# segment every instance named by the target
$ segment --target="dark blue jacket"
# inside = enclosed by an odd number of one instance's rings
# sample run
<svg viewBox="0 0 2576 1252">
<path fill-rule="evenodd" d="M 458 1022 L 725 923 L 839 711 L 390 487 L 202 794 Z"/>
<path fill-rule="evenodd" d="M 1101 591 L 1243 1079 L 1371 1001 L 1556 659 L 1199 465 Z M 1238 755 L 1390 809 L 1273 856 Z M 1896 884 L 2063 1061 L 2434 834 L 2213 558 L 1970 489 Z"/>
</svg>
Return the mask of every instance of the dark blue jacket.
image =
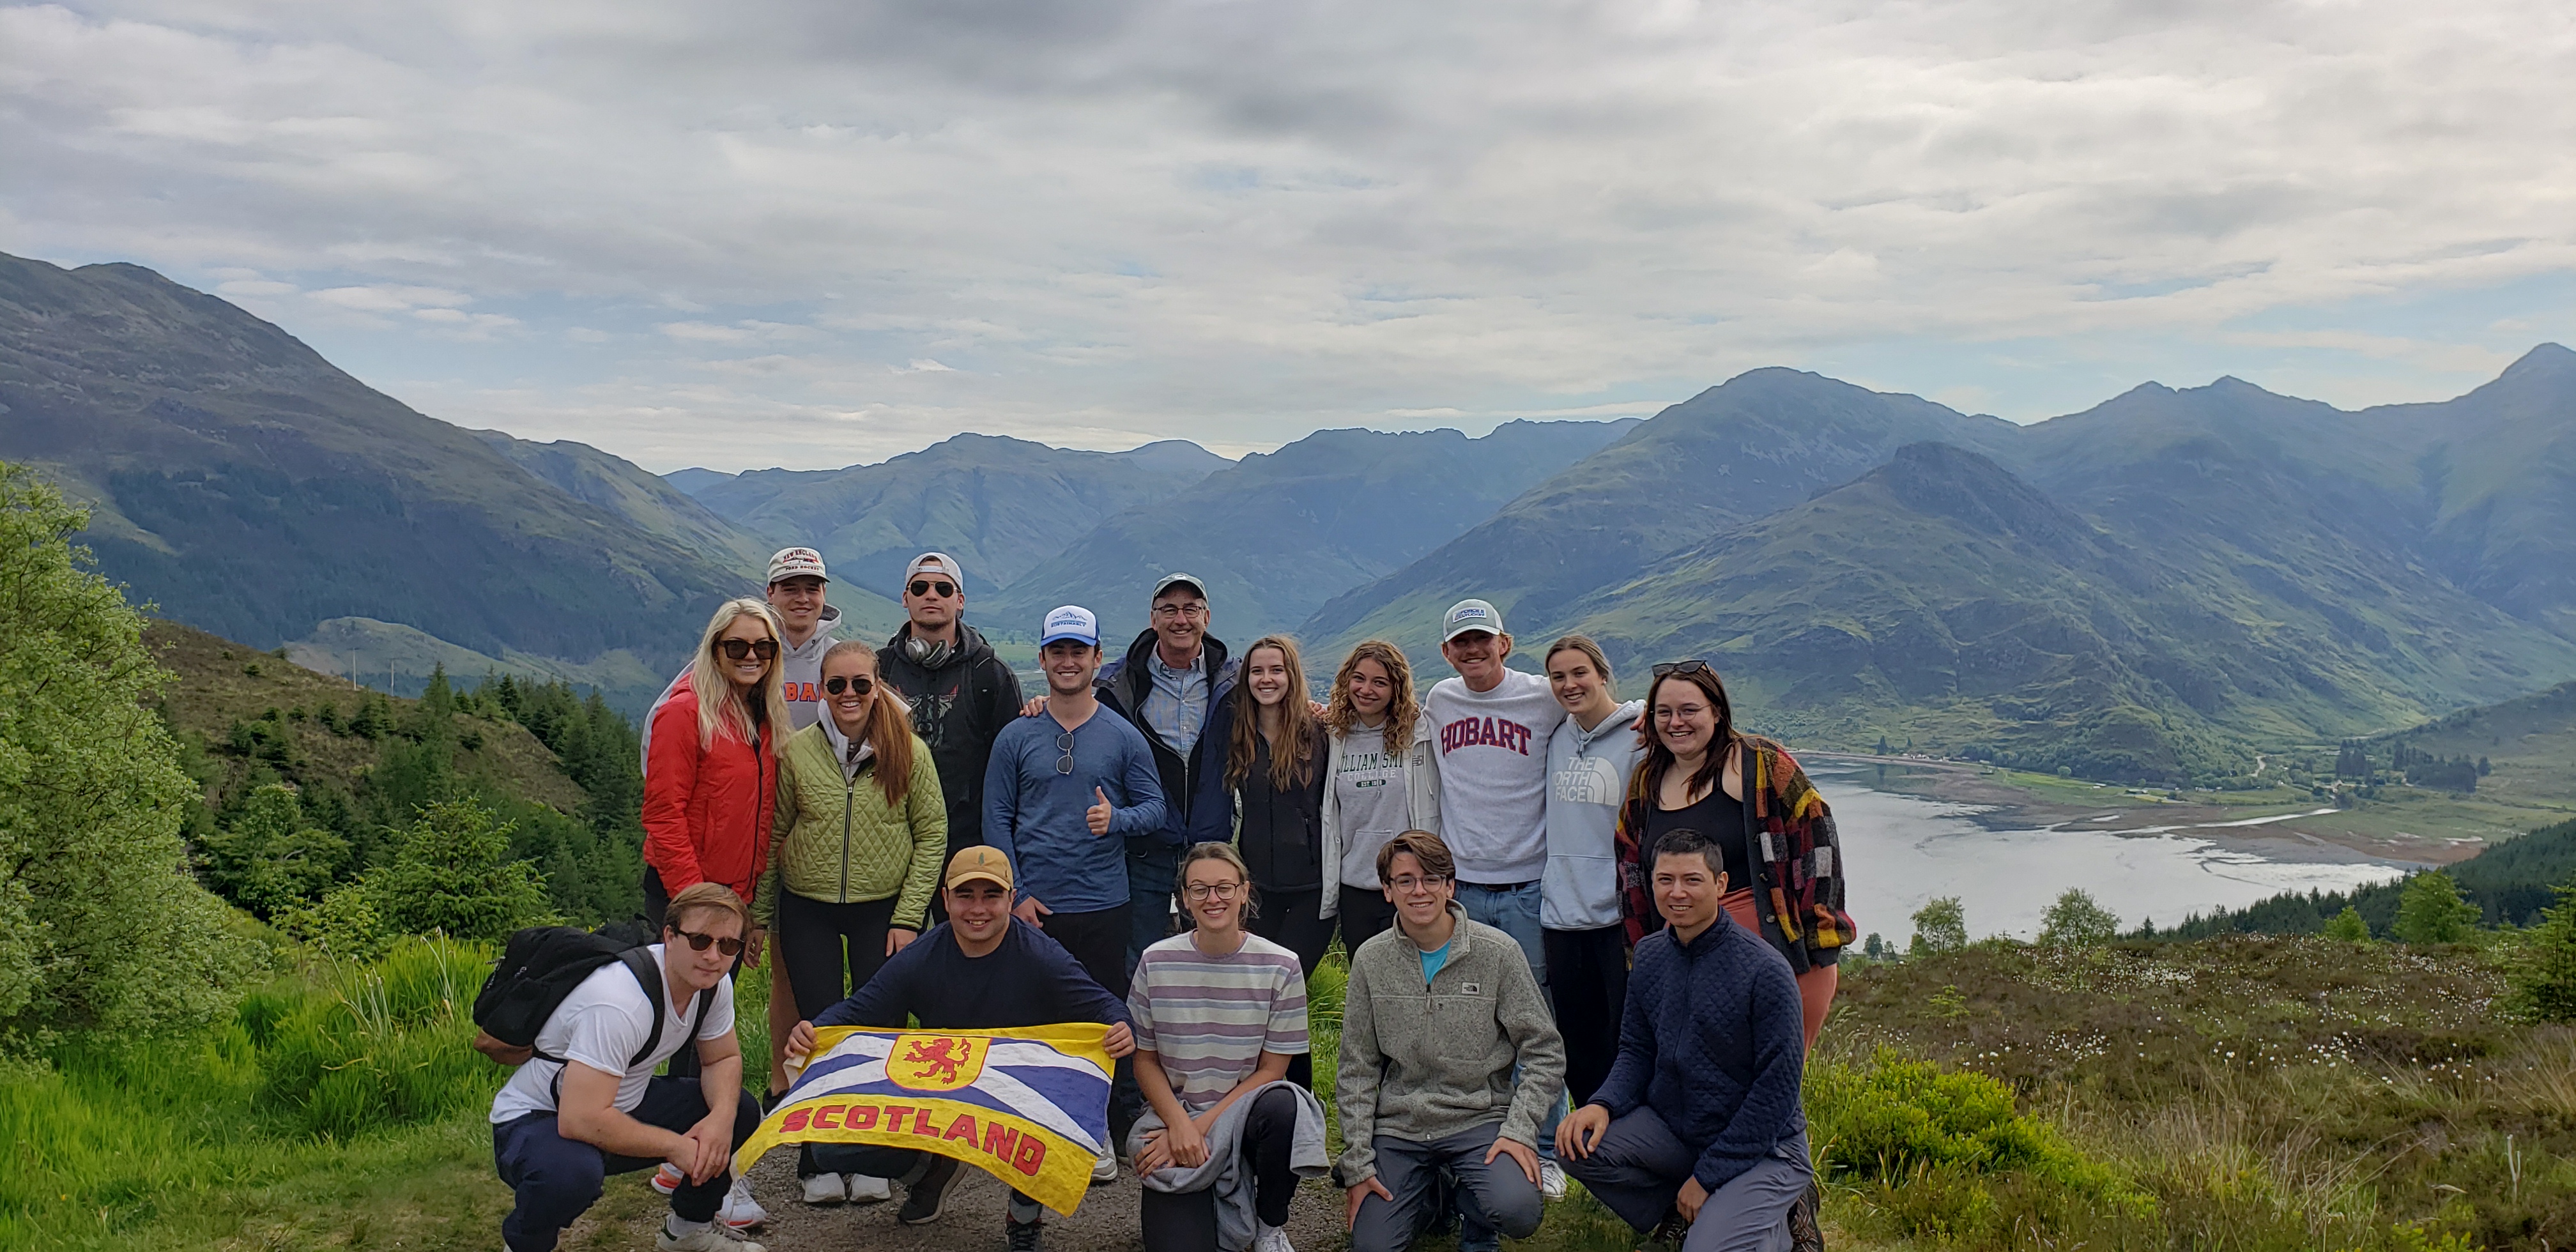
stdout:
<svg viewBox="0 0 2576 1252">
<path fill-rule="evenodd" d="M 1614 1066 L 1589 1103 L 1604 1105 L 1614 1118 L 1650 1106 L 1697 1156 L 1693 1175 L 1711 1193 L 1747 1170 L 1805 1127 L 1800 1098 L 1804 1051 L 1803 1014 L 1798 988 L 1785 958 L 1764 940 L 1743 929 L 1721 910 L 1715 923 L 1688 945 L 1678 945 L 1670 928 L 1650 934 L 1636 947 Z"/>
<path fill-rule="evenodd" d="M 1233 809 L 1222 778 L 1232 718 L 1230 699 L 1238 677 L 1239 661 L 1230 657 L 1224 644 L 1210 635 L 1202 638 L 1202 663 L 1210 667 L 1209 709 L 1199 738 L 1186 758 L 1161 739 L 1141 712 L 1152 683 L 1148 661 L 1158 637 L 1149 629 L 1135 639 L 1125 656 L 1104 666 L 1095 679 L 1096 697 L 1141 732 L 1151 747 L 1168 812 L 1162 830 L 1127 838 L 1130 854 L 1148 854 L 1208 841 L 1227 842 L 1233 837 Z"/>
<path fill-rule="evenodd" d="M 811 1016 L 813 1025 L 901 1029 L 913 1018 L 927 1029 L 1005 1029 L 1078 1022 L 1113 1025 L 1132 1020 L 1124 1002 L 1101 987 L 1055 939 L 1014 918 L 996 949 L 982 958 L 968 958 L 959 947 L 948 924 L 941 923 L 886 961 L 875 975 L 846 999 Z"/>
</svg>

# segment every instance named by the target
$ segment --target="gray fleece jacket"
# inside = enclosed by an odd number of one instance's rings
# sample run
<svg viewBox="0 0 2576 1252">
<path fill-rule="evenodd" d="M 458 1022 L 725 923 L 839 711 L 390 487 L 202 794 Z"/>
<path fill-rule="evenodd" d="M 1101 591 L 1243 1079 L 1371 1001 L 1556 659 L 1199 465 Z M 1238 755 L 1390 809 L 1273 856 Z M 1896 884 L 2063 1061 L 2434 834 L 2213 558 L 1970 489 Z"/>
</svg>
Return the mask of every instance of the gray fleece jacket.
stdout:
<svg viewBox="0 0 2576 1252">
<path fill-rule="evenodd" d="M 1375 1176 L 1374 1137 L 1382 1135 L 1423 1143 L 1500 1121 L 1500 1136 L 1536 1147 L 1536 1129 L 1552 1103 L 1562 1098 L 1565 1060 L 1562 1040 L 1524 954 L 1507 933 L 1471 920 L 1453 903 L 1456 926 L 1446 962 L 1426 985 L 1418 946 L 1397 926 L 1368 939 L 1354 956 L 1347 988 L 1339 1058 L 1337 1100 L 1346 1147 L 1340 1160 L 1341 1186 L 1354 1186 Z"/>
</svg>

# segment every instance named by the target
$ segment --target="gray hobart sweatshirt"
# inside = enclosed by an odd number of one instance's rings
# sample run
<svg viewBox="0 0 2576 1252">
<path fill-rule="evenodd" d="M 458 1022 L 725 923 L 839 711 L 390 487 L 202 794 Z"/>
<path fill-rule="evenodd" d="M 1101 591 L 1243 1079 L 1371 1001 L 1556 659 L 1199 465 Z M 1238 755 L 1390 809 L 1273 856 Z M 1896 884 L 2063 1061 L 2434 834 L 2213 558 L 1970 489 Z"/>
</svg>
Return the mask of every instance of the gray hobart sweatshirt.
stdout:
<svg viewBox="0 0 2576 1252">
<path fill-rule="evenodd" d="M 1500 1121 L 1500 1136 L 1535 1147 L 1537 1126 L 1563 1092 L 1564 1048 L 1543 994 L 1518 944 L 1501 930 L 1472 921 L 1454 903 L 1449 907 L 1456 925 L 1446 962 L 1426 985 L 1418 946 L 1397 926 L 1368 939 L 1354 956 L 1347 988 L 1338 1067 L 1337 1099 L 1346 1146 L 1341 1158 L 1342 1186 L 1355 1185 L 1375 1176 L 1374 1137 L 1382 1135 L 1423 1143 Z"/>
</svg>

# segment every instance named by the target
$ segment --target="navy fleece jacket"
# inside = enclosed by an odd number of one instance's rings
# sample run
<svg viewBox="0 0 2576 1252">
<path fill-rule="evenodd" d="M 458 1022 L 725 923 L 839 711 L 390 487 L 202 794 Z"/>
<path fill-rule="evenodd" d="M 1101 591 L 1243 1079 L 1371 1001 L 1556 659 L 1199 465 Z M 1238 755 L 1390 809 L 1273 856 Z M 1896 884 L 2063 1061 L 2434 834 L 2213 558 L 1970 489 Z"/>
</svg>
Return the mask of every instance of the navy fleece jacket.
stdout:
<svg viewBox="0 0 2576 1252">
<path fill-rule="evenodd" d="M 1721 910 L 1715 922 L 1688 945 L 1678 944 L 1669 928 L 1652 933 L 1637 946 L 1622 1022 L 1618 1055 L 1610 1073 L 1589 1103 L 1604 1105 L 1614 1118 L 1650 1106 L 1697 1156 L 1693 1176 L 1711 1193 L 1747 1170 L 1805 1127 L 1800 1098 L 1804 1051 L 1801 1000 L 1787 961 L 1764 940 L 1744 930 Z"/>
</svg>

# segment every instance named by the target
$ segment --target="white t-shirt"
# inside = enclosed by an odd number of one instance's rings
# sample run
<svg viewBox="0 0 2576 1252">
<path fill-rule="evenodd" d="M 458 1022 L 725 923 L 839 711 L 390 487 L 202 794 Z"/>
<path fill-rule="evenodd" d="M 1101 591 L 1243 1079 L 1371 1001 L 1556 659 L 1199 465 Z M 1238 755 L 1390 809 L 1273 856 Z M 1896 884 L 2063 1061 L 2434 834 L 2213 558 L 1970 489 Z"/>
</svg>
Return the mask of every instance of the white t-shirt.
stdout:
<svg viewBox="0 0 2576 1252">
<path fill-rule="evenodd" d="M 622 961 L 612 961 L 593 972 L 564 999 L 536 1036 L 536 1050 L 622 1076 L 614 1105 L 629 1113 L 641 1104 L 650 1078 L 662 1063 L 690 1043 L 688 1028 L 696 1009 L 697 996 L 678 1006 L 665 1002 L 664 1032 L 653 1053 L 631 1068 L 629 1062 L 651 1034 L 654 1011 L 637 979 Z M 488 1120 L 497 1126 L 531 1113 L 556 1111 L 556 1078 L 563 1067 L 549 1060 L 533 1059 L 518 1067 L 496 1097 Z M 733 982 L 727 977 L 711 994 L 715 996 L 698 1039 L 714 1040 L 734 1030 Z M 656 983 L 668 987 L 665 947 L 656 943 L 647 949 L 661 974 Z"/>
</svg>

